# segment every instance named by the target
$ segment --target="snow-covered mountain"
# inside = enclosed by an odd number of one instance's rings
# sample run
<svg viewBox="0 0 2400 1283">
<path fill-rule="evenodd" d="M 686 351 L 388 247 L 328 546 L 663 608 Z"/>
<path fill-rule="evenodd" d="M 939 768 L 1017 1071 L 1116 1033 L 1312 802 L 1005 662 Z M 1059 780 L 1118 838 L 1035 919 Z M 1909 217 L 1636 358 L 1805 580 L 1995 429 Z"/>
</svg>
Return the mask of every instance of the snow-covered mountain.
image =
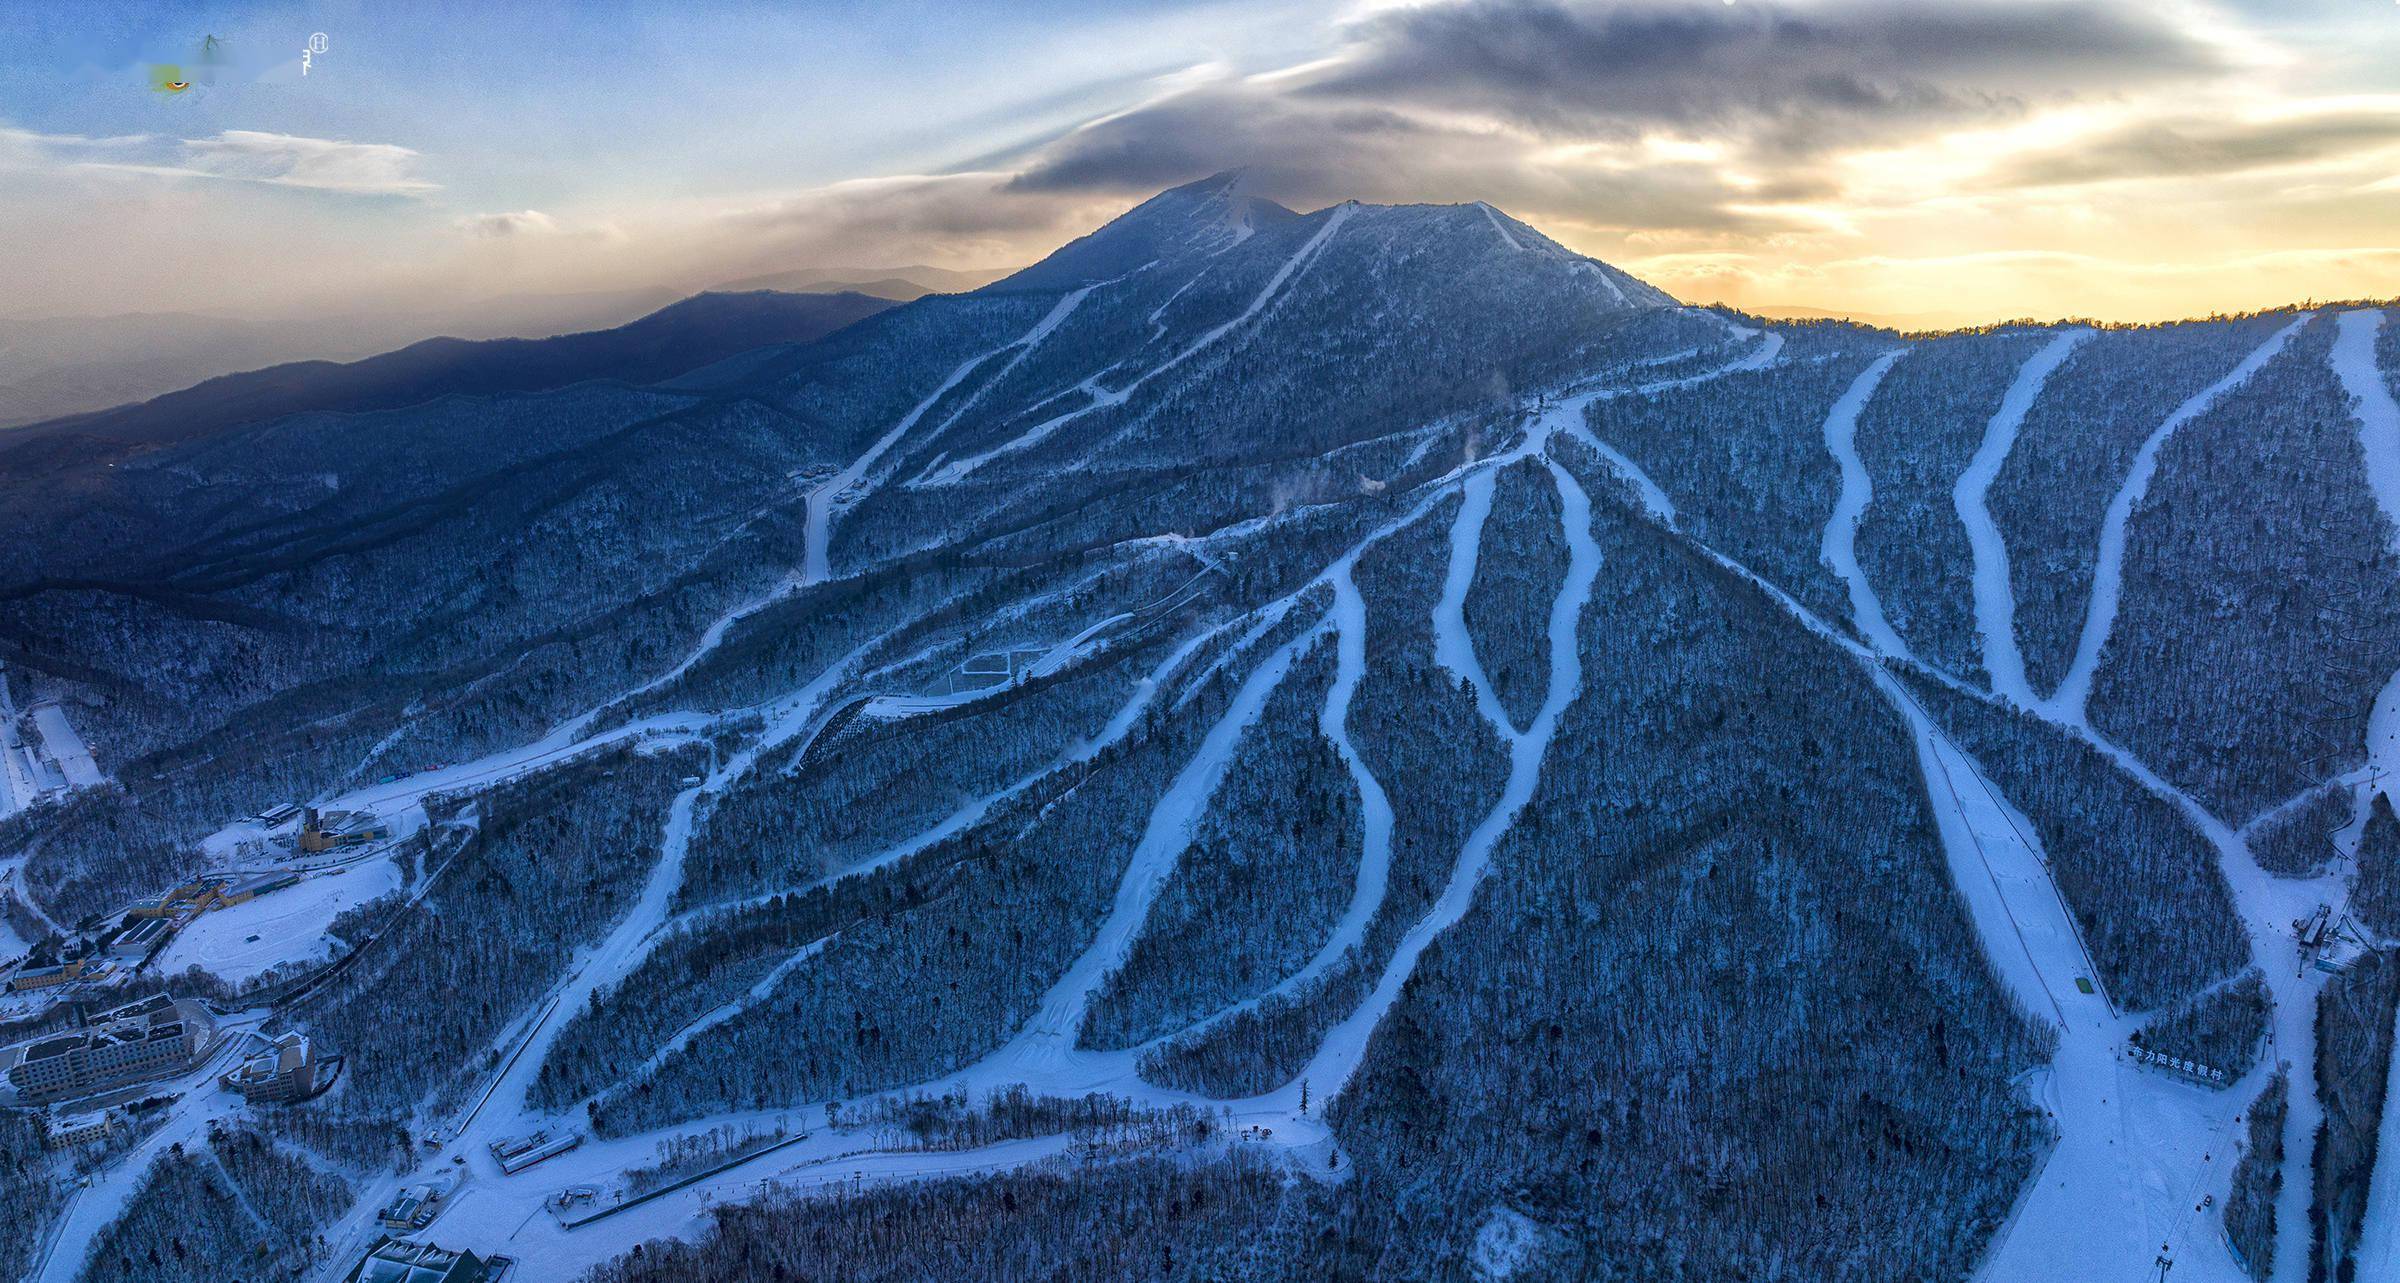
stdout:
<svg viewBox="0 0 2400 1283">
<path fill-rule="evenodd" d="M 62 438 L 0 454 L 0 652 L 13 754 L 6 921 L 41 963 L 107 941 L 133 901 L 232 871 L 304 866 L 300 885 L 201 914 L 129 985 L 209 997 L 233 1028 L 298 1029 L 345 1061 L 338 1086 L 300 1106 L 245 1106 L 200 1071 L 65 1194 L 26 1117 L 0 1115 L 15 1160 L 1 1263 L 39 1279 L 193 1279 L 257 1252 L 294 1277 L 347 1270 L 401 1190 L 464 1177 L 422 1237 L 567 1279 L 879 1278 L 2135 1279 L 2368 1277 L 2400 1249 L 2400 1108 L 2384 1108 L 2400 987 L 2400 824 L 2382 791 L 2400 775 L 2400 327 L 2373 303 L 2143 328 L 2018 327 L 1929 338 L 1689 307 L 1484 205 L 1283 209 L 1229 174 L 1165 192 L 1024 272 L 670 378 L 289 415 L 81 454 Z M 307 857 L 251 815 L 299 802 L 393 835 Z M 579 1145 L 515 1175 L 496 1156 L 537 1130 Z M 72 755 L 88 744 L 101 783 L 33 778 Z"/>
</svg>

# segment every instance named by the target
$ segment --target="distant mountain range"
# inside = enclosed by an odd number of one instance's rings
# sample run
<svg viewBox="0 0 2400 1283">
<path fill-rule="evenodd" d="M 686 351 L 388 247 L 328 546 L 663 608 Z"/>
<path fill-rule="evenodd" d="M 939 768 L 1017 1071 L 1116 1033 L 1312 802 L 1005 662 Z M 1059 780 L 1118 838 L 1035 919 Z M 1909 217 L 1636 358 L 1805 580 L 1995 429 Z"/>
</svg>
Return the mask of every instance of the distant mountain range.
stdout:
<svg viewBox="0 0 2400 1283">
<path fill-rule="evenodd" d="M 198 439 L 227 428 L 307 412 L 388 410 L 446 396 L 486 396 L 543 391 L 600 378 L 630 385 L 662 382 L 735 355 L 775 344 L 810 341 L 893 306 L 893 301 L 857 293 L 799 294 L 759 291 L 701 294 L 616 328 L 537 339 L 428 339 L 388 353 L 348 363 L 309 361 L 223 376 L 144 402 L 36 425 L 0 437 L 0 455 L 16 451 L 18 459 L 113 457 L 116 450 Z"/>
<path fill-rule="evenodd" d="M 156 397 L 221 375 L 296 362 L 339 362 L 391 351 L 440 335 L 466 339 L 550 336 L 612 328 L 674 302 L 675 291 L 648 289 L 605 293 L 508 297 L 489 300 L 450 318 L 382 313 L 283 319 L 251 319 L 192 313 L 141 313 L 96 317 L 0 318 L 0 429 L 99 410 Z M 856 293 L 894 301 L 909 301 L 929 293 L 967 291 L 1005 274 L 907 266 L 891 268 L 808 268 L 755 276 L 718 285 L 709 292 Z"/>
<path fill-rule="evenodd" d="M 893 268 L 809 268 L 755 275 L 724 283 L 716 289 L 728 291 L 767 289 L 772 290 L 822 292 L 852 291 L 905 302 L 933 293 L 961 293 L 983 286 L 1008 274 L 1007 269 L 959 270 L 913 265 Z"/>
</svg>

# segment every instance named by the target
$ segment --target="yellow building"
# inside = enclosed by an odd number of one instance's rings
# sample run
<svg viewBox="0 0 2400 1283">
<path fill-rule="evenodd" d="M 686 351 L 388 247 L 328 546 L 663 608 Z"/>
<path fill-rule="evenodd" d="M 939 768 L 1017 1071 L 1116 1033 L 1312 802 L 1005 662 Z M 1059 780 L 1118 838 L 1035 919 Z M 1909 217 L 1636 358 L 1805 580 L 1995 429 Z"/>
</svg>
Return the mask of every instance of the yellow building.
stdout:
<svg viewBox="0 0 2400 1283">
<path fill-rule="evenodd" d="M 79 959 L 61 966 L 35 967 L 22 967 L 9 979 L 9 986 L 14 991 L 22 992 L 65 984 L 83 977 L 89 964 L 87 959 Z"/>
</svg>

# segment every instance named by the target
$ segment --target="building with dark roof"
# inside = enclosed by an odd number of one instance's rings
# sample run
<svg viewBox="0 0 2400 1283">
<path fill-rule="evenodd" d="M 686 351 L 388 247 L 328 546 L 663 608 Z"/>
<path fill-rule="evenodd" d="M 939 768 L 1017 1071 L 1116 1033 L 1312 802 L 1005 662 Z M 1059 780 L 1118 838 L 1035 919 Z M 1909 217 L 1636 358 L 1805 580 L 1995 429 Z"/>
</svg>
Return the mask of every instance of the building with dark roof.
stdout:
<svg viewBox="0 0 2400 1283">
<path fill-rule="evenodd" d="M 254 1103 L 281 1103 L 303 1100 L 317 1093 L 323 1076 L 323 1064 L 305 1035 L 295 1030 L 278 1036 L 244 1058 L 239 1066 L 220 1077 L 221 1084 Z"/>
<path fill-rule="evenodd" d="M 8 1053 L 6 1077 L 25 1103 L 41 1104 L 180 1073 L 190 1069 L 215 1035 L 214 1019 L 196 1001 L 171 999 L 164 994 L 101 1014 L 83 1029 L 22 1044 Z"/>
<path fill-rule="evenodd" d="M 504 1258 L 481 1259 L 471 1252 L 447 1250 L 434 1245 L 387 1239 L 373 1248 L 347 1277 L 347 1283 L 485 1283 L 498 1278 Z"/>
</svg>

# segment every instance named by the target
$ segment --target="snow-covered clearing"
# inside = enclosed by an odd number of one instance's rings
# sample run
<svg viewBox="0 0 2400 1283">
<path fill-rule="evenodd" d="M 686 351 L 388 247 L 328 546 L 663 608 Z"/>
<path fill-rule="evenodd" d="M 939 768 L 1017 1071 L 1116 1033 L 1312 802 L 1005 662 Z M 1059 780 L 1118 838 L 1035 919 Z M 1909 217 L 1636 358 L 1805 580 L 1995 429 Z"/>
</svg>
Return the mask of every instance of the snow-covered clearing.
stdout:
<svg viewBox="0 0 2400 1283">
<path fill-rule="evenodd" d="M 954 485 L 995 458 L 1021 451 L 1039 443 L 1073 420 L 1103 408 L 1123 404 L 1142 385 L 1173 370 L 1279 303 L 1284 287 L 1314 261 L 1330 238 L 1357 210 L 1356 202 L 1344 202 L 1276 271 L 1241 313 L 1203 333 L 1198 339 L 1147 370 L 1121 389 L 1108 390 L 1087 379 L 1084 387 L 1092 399 L 1089 404 L 1037 423 L 1012 439 L 983 452 L 948 461 L 918 477 L 912 484 L 927 486 Z"/>
<path fill-rule="evenodd" d="M 2330 358 L 2340 384 L 2353 399 L 2367 481 L 2396 541 L 2400 544 L 2400 407 L 2376 362 L 2376 339 L 2388 319 L 2380 310 L 2358 309 L 2341 314 Z M 2400 1282 L 2400 1041 L 2396 1043 L 2379 1130 L 2378 1150 L 2357 1256 L 2360 1279 L 2380 1283 Z M 2357 794 L 2361 821 L 2374 792 L 2389 794 L 2400 781 L 2400 673 L 2396 673 L 2380 692 L 2369 721 L 2366 747 L 2371 787 Z M 2348 837 L 2353 849 L 2360 836 Z"/>
<path fill-rule="evenodd" d="M 1006 345 L 977 354 L 960 363 L 938 386 L 840 472 L 807 494 L 806 554 L 799 578 L 800 585 L 819 584 L 829 578 L 829 544 L 832 520 L 842 496 L 865 477 L 875 464 L 913 428 L 931 409 L 985 362 L 1010 348 L 1038 344 L 1080 301 L 1086 291 L 1076 291 L 1063 299 L 1026 334 Z"/>
<path fill-rule="evenodd" d="M 1990 421 L 1977 451 L 1953 488 L 1953 504 L 1969 535 L 1973 559 L 1974 609 L 1981 638 L 1983 663 L 1999 696 L 2022 707 L 2031 707 L 2037 702 L 2028 684 L 2023 657 L 2015 635 L 2013 590 L 2006 546 L 1988 509 L 1988 495 L 2015 443 L 2020 426 L 2051 376 L 2095 331 L 2083 328 L 2062 331 L 2025 361 Z"/>
<path fill-rule="evenodd" d="M 56 763 L 70 788 L 92 787 L 104 783 L 104 777 L 91 753 L 71 724 L 63 707 L 53 700 L 35 705 L 31 711 L 46 753 Z"/>
<path fill-rule="evenodd" d="M 2187 399 L 2149 435 L 2139 449 L 2127 476 L 2105 513 L 2088 609 L 2072 665 L 2047 706 L 2055 720 L 2085 724 L 2091 686 L 2119 607 L 2127 533 L 2132 512 L 2145 496 L 2163 446 L 2178 428 L 2207 411 L 2221 396 L 2251 379 L 2316 314 L 2304 313 L 2271 335 L 2222 378 Z"/>
<path fill-rule="evenodd" d="M 1855 624 L 1874 648 L 1892 656 L 1907 656 L 1907 646 L 1888 622 L 1879 599 L 1856 562 L 1855 547 L 1858 526 L 1872 499 L 1872 482 L 1855 445 L 1857 422 L 1873 392 L 1906 350 L 1895 350 L 1882 354 L 1859 374 L 1831 408 L 1823 426 L 1824 439 L 1840 467 L 1841 483 L 1836 504 L 1821 539 L 1821 556 L 1847 583 Z"/>
<path fill-rule="evenodd" d="M 341 912 L 400 889 L 402 879 L 396 862 L 382 858 L 309 876 L 295 886 L 274 891 L 238 905 L 205 913 L 185 927 L 157 958 L 156 969 L 171 976 L 195 964 L 236 985 L 283 961 L 319 961 L 331 957 L 337 944 L 326 928 Z"/>
<path fill-rule="evenodd" d="M 1878 686 L 1911 728 L 1949 867 L 1996 977 L 2022 1008 L 2060 1029 L 2059 1049 L 2032 1092 L 2060 1131 L 2060 1140 L 1978 1271 L 1987 1283 L 2041 1283 L 2055 1278 L 2151 1278 L 2161 1245 L 2171 1245 L 2180 1280 L 2238 1283 L 2244 1278 L 2216 1230 L 2215 1210 L 2200 1207 L 2212 1194 L 2220 1207 L 2230 1184 L 2233 1123 L 2268 1072 L 2262 1068 L 2234 1090 L 2218 1092 L 2132 1066 L 2116 1054 L 2139 1020 L 2112 1010 L 2031 830 L 1967 754 L 1944 737 L 1887 667 L 1887 652 L 1846 639 L 1778 587 L 1720 552 L 1695 543 L 1707 556 L 1756 584 L 1796 620 L 1865 663 Z M 1847 541 L 1827 539 L 1828 561 L 1857 599 L 1875 596 Z M 1855 521 L 1867 496 L 1845 494 L 1837 501 L 1835 521 Z M 1656 489 L 1619 454 L 1609 459 L 1640 492 Z M 2279 1047 L 2290 1048 L 2286 1007 L 2279 1009 Z M 2220 823 L 2211 837 L 2247 853 Z M 2285 1202 L 2306 1181 L 2286 1181 Z M 1672 527 L 1671 510 L 1651 512 Z"/>
</svg>

